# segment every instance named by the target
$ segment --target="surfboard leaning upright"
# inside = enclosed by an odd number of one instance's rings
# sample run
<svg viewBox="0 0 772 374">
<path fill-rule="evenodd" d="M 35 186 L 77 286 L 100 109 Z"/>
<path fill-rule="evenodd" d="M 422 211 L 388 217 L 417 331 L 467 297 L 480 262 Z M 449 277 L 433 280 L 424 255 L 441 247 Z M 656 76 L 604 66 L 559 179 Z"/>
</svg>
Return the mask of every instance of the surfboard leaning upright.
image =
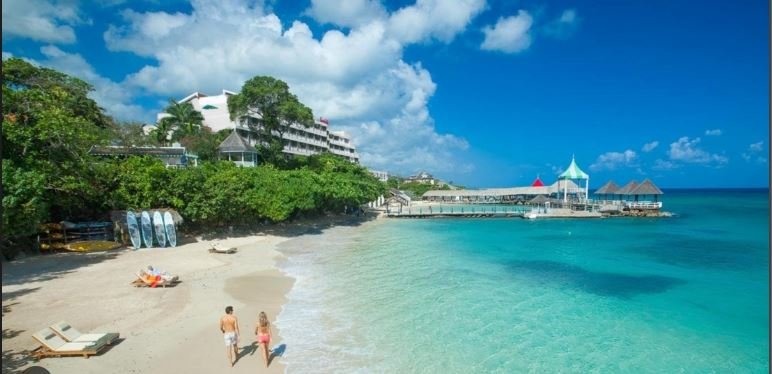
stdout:
<svg viewBox="0 0 772 374">
<path fill-rule="evenodd" d="M 177 242 L 176 233 L 174 222 L 173 218 L 170 212 L 166 211 L 168 212 L 164 212 L 163 217 L 164 225 L 168 243 L 170 247 L 176 247 Z"/>
<path fill-rule="evenodd" d="M 160 247 L 162 248 L 166 246 L 166 238 L 162 214 L 158 211 L 155 211 L 153 215 L 153 224 L 155 231 L 157 241 Z"/>
<path fill-rule="evenodd" d="M 151 216 L 147 211 L 141 211 L 141 228 L 142 238 L 145 244 L 145 247 L 149 248 L 153 246 Z"/>
<path fill-rule="evenodd" d="M 135 250 L 140 248 L 141 244 L 140 231 L 139 227 L 135 213 L 131 211 L 127 211 L 127 223 L 130 240 Z"/>
</svg>

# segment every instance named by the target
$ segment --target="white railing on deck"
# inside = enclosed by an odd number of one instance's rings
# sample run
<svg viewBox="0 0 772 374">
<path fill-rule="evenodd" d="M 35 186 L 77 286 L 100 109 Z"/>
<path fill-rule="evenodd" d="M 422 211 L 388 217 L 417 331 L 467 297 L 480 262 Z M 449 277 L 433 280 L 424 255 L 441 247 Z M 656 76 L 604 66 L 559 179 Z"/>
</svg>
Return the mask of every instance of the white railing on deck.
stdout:
<svg viewBox="0 0 772 374">
<path fill-rule="evenodd" d="M 628 208 L 633 209 L 661 209 L 662 205 L 662 202 L 653 202 L 645 201 L 643 202 L 625 202 L 625 206 Z"/>
</svg>

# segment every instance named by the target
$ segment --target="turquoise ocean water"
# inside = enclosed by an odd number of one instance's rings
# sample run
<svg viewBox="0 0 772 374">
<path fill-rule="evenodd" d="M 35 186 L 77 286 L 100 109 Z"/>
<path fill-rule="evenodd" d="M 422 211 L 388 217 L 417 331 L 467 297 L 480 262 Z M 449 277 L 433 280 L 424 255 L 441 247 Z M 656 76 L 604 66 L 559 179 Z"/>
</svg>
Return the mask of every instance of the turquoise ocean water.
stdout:
<svg viewBox="0 0 772 374">
<path fill-rule="evenodd" d="M 769 216 L 767 191 L 666 191 L 664 207 L 678 216 L 658 219 L 622 218 L 587 220 L 460 219 L 389 219 L 354 227 L 335 227 L 323 242 L 314 234 L 288 242 L 282 250 L 289 255 L 279 266 L 297 281 L 278 320 L 286 348 L 284 355 L 290 372 L 484 373 L 547 372 L 762 373 L 769 372 Z"/>
</svg>

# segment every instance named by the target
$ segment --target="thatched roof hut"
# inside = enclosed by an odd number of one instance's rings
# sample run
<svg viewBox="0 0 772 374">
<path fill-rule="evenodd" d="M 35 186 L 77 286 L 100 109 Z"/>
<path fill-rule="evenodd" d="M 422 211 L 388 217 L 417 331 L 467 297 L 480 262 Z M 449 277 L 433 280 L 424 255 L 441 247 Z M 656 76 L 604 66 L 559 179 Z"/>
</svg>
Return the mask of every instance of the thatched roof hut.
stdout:
<svg viewBox="0 0 772 374">
<path fill-rule="evenodd" d="M 528 204 L 535 205 L 543 204 L 546 202 L 550 201 L 550 200 L 547 196 L 543 195 L 537 195 L 537 196 L 529 200 L 528 199 Z"/>
<path fill-rule="evenodd" d="M 615 192 L 616 195 L 622 195 L 627 196 L 632 195 L 631 193 L 634 189 L 638 187 L 638 182 L 634 180 L 632 180 L 622 187 Z"/>
<path fill-rule="evenodd" d="M 596 195 L 602 195 L 617 194 L 617 192 L 620 188 L 615 182 L 611 181 L 609 181 L 593 193 Z"/>
<path fill-rule="evenodd" d="M 659 195 L 663 195 L 663 193 L 650 179 L 646 179 L 639 185 L 629 193 L 632 195 L 652 195 L 654 196 Z"/>
</svg>

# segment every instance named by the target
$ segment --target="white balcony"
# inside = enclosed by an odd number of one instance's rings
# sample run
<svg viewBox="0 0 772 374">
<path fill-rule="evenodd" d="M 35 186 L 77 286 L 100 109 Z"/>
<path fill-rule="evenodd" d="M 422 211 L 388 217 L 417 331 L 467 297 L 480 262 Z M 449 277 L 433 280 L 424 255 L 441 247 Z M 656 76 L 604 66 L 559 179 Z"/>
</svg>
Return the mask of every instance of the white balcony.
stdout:
<svg viewBox="0 0 772 374">
<path fill-rule="evenodd" d="M 287 153 L 306 156 L 310 156 L 318 153 L 314 151 L 306 148 L 302 148 L 293 146 L 285 145 L 283 149 L 284 152 Z"/>
<path fill-rule="evenodd" d="M 290 128 L 298 130 L 317 135 L 327 138 L 327 131 L 322 129 L 318 129 L 312 126 L 308 127 L 293 123 L 288 126 Z"/>
<path fill-rule="evenodd" d="M 333 144 L 341 146 L 347 148 L 352 148 L 351 142 L 341 138 L 337 138 L 329 137 L 328 139 L 331 144 Z"/>
<path fill-rule="evenodd" d="M 284 133 L 283 138 L 289 140 L 301 143 L 314 145 L 327 149 L 328 145 L 326 141 L 319 140 L 308 137 L 295 134 Z"/>
</svg>

